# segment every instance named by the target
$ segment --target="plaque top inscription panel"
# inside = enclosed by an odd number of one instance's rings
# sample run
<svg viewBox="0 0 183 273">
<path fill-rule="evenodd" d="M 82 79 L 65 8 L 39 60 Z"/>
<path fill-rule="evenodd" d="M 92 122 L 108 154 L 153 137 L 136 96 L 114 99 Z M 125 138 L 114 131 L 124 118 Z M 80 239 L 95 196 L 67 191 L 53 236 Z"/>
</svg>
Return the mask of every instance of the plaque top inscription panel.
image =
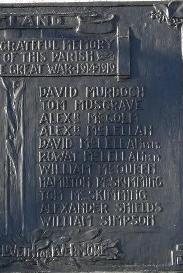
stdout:
<svg viewBox="0 0 183 273">
<path fill-rule="evenodd" d="M 106 5 L 98 4 L 38 6 L 15 6 L 5 5 L 0 7 L 0 193 L 0 272 L 67 272 L 142 270 L 183 271 L 183 265 L 183 139 L 183 122 L 182 41 L 183 3 L 172 1 L 166 4 L 144 3 L 140 5 L 111 3 Z"/>
</svg>

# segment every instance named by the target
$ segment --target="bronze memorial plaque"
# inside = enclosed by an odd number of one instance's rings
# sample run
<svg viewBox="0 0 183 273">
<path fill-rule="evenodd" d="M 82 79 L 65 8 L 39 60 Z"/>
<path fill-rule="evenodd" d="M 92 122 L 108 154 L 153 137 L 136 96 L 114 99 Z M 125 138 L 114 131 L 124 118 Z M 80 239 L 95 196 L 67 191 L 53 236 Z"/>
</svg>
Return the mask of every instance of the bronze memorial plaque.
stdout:
<svg viewBox="0 0 183 273">
<path fill-rule="evenodd" d="M 158 2 L 124 3 L 100 3 L 29 5 L 0 5 L 0 201 L 0 272 L 70 272 L 142 270 L 183 272 L 183 62 L 183 2 L 169 2 L 163 4 Z"/>
</svg>

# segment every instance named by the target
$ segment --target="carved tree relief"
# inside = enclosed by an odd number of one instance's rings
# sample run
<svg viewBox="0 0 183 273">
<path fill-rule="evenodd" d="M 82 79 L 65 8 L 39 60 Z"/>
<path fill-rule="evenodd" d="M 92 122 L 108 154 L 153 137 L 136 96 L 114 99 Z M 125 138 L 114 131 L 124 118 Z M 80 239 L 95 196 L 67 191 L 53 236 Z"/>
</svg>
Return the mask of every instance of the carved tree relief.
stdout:
<svg viewBox="0 0 183 273">
<path fill-rule="evenodd" d="M 182 51 L 182 60 L 183 58 L 183 2 L 181 1 L 172 1 L 167 4 L 156 4 L 154 5 L 154 9 L 151 13 L 150 15 L 152 19 L 156 19 L 160 23 L 167 23 L 169 26 L 182 29 L 181 30 L 181 39 L 182 47 L 181 45 Z M 171 251 L 171 264 L 174 265 L 183 265 L 183 244 L 181 243 L 180 243 L 175 245 L 175 246 Z"/>
<path fill-rule="evenodd" d="M 19 232 L 24 232 L 24 211 L 23 204 L 24 200 L 23 177 L 23 144 L 24 140 L 23 129 L 23 92 L 25 87 L 24 80 L 20 79 L 2 78 L 2 82 L 4 87 L 5 93 L 5 105 L 4 109 L 5 117 L 5 151 L 6 155 L 5 166 L 5 199 L 6 212 L 5 210 L 6 218 L 6 234 L 11 233 L 11 226 L 15 228 Z"/>
</svg>

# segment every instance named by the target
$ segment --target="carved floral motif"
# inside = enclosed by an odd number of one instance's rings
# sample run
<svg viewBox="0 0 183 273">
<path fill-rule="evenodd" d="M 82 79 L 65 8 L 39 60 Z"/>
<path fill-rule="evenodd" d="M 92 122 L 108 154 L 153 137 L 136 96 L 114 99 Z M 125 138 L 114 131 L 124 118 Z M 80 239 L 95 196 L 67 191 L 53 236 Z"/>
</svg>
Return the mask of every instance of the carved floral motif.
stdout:
<svg viewBox="0 0 183 273">
<path fill-rule="evenodd" d="M 181 1 L 171 1 L 170 3 L 166 4 L 155 4 L 153 5 L 154 9 L 151 13 L 150 15 L 152 19 L 157 19 L 159 23 L 165 22 L 169 25 L 174 27 L 177 28 L 182 25 L 183 21 L 183 2 Z"/>
</svg>

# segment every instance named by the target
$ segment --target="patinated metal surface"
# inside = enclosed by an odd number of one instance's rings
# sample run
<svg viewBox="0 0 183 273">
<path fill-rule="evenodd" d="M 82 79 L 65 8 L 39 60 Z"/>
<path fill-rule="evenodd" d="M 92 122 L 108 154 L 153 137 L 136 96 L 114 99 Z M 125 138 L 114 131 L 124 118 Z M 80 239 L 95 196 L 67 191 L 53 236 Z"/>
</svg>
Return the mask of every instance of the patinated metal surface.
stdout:
<svg viewBox="0 0 183 273">
<path fill-rule="evenodd" d="M 21 6 L 0 6 L 0 201 L 0 272 L 35 272 L 40 271 L 59 272 L 86 271 L 159 270 L 176 272 L 183 270 L 183 147 L 183 99 L 182 42 L 181 35 L 183 19 L 183 2 L 173 2 L 165 4 L 150 3 L 132 4 L 111 3 L 105 4 Z"/>
</svg>

